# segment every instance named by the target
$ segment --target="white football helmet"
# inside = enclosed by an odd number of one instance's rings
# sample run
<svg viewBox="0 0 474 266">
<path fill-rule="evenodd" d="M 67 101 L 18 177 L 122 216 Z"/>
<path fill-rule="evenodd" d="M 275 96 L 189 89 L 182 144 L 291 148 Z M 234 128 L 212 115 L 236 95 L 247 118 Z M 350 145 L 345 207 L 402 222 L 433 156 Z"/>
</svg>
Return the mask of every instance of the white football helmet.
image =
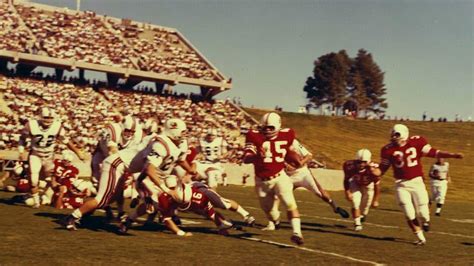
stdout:
<svg viewBox="0 0 474 266">
<path fill-rule="evenodd" d="M 144 125 L 144 129 L 149 132 L 152 133 L 157 133 L 158 131 L 158 122 L 157 124 L 156 120 L 150 118 L 148 119 L 147 119 Z"/>
<path fill-rule="evenodd" d="M 181 183 L 176 186 L 175 190 L 178 197 L 179 198 L 175 199 L 178 203 L 190 203 L 191 201 L 192 195 L 192 191 L 191 184 L 185 184 Z"/>
<path fill-rule="evenodd" d="M 53 110 L 47 107 L 42 107 L 40 110 L 40 123 L 44 128 L 48 128 L 53 124 L 55 116 L 55 114 Z"/>
<path fill-rule="evenodd" d="M 122 123 L 122 129 L 123 127 L 122 134 L 122 138 L 126 140 L 130 140 L 133 136 L 134 135 L 136 130 L 137 122 L 135 118 L 129 115 L 125 117 Z"/>
<path fill-rule="evenodd" d="M 356 154 L 356 160 L 361 161 L 370 162 L 371 160 L 371 152 L 367 149 L 360 149 Z"/>
<path fill-rule="evenodd" d="M 71 162 L 74 160 L 74 156 L 72 152 L 69 150 L 64 150 L 62 153 L 62 158 L 64 161 Z"/>
<path fill-rule="evenodd" d="M 211 142 L 216 138 L 218 134 L 217 129 L 211 128 L 209 128 L 206 135 L 206 141 Z"/>
<path fill-rule="evenodd" d="M 173 199 L 175 200 L 179 203 L 188 203 L 191 201 L 192 193 L 191 185 L 189 184 L 184 184 L 180 182 L 178 182 L 178 178 L 174 175 L 168 175 L 165 179 L 165 185 L 170 189 L 174 189 L 176 192 L 178 198 Z"/>
<path fill-rule="evenodd" d="M 281 128 L 281 117 L 276 113 L 272 112 L 264 115 L 261 120 L 260 127 L 261 125 L 261 130 L 264 135 L 269 138 L 275 137 L 278 133 Z"/>
<path fill-rule="evenodd" d="M 396 142 L 399 143 L 399 141 L 404 141 L 408 140 L 409 135 L 409 131 L 408 127 L 402 124 L 395 124 L 392 129 L 391 132 L 391 140 Z"/>
<path fill-rule="evenodd" d="M 176 118 L 173 118 L 169 119 L 165 122 L 164 127 L 163 133 L 167 136 L 174 141 L 180 141 L 183 137 L 184 133 L 187 129 L 185 122 L 183 120 Z"/>
</svg>

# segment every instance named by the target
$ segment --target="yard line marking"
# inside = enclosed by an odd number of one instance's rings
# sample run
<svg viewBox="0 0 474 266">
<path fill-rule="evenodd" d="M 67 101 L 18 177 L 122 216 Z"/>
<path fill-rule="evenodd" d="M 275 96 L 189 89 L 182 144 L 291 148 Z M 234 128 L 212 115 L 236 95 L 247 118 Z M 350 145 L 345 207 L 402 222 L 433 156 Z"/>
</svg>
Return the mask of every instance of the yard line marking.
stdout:
<svg viewBox="0 0 474 266">
<path fill-rule="evenodd" d="M 432 233 L 446 235 L 458 237 L 462 237 L 467 238 L 474 239 L 474 236 L 467 235 L 463 235 L 459 234 L 450 233 L 435 231 L 431 231 L 428 233 Z"/>
<path fill-rule="evenodd" d="M 348 223 L 353 223 L 353 221 L 351 220 L 347 220 L 336 218 L 332 218 L 320 216 L 312 215 L 300 215 L 303 217 L 307 217 L 320 219 L 325 220 L 329 220 Z M 474 239 L 474 236 L 452 233 L 445 232 L 439 231 L 430 231 L 430 234 L 435 234 L 448 235 L 452 236 L 457 237 L 467 238 Z M 384 228 L 397 229 L 402 229 L 402 227 L 398 226 L 383 225 L 379 224 L 372 223 L 366 222 L 365 225 L 370 225 L 376 227 Z M 248 206 L 244 206 L 245 208 L 252 209 L 256 209 L 261 210 L 258 208 Z"/>
<path fill-rule="evenodd" d="M 463 223 L 474 223 L 474 219 L 452 219 L 448 218 L 446 219 L 454 222 Z"/>
<path fill-rule="evenodd" d="M 267 240 L 251 237 L 238 237 L 240 238 L 248 240 L 257 242 L 266 243 L 283 247 L 286 247 L 293 248 L 314 253 L 316 253 L 333 256 L 353 261 L 358 262 L 365 263 L 373 265 L 384 265 L 382 264 L 377 262 L 359 259 L 352 257 L 332 252 L 328 252 L 320 250 L 297 246 L 295 245 L 291 245 L 283 243 Z"/>
</svg>

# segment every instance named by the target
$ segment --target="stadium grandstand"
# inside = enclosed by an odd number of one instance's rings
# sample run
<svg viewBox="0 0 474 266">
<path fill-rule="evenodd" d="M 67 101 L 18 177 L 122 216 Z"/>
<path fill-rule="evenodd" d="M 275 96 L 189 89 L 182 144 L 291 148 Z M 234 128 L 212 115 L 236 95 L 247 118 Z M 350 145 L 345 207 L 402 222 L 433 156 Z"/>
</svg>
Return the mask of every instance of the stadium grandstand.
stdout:
<svg viewBox="0 0 474 266">
<path fill-rule="evenodd" d="M 127 114 L 135 115 L 144 121 L 152 115 L 158 115 L 159 123 L 176 115 L 188 123 L 191 143 L 204 134 L 205 128 L 219 128 L 219 134 L 225 137 L 231 146 L 237 148 L 242 147 L 241 131 L 247 130 L 255 124 L 251 117 L 229 101 L 212 101 L 214 95 L 232 88 L 231 80 L 221 73 L 180 33 L 175 29 L 97 14 L 90 11 L 76 11 L 23 1 L 12 1 L 0 0 L 0 150 L 12 150 L 19 145 L 20 131 L 29 118 L 35 117 L 39 108 L 45 106 L 54 109 L 71 137 L 87 151 L 91 152 L 97 143 L 97 130 Z M 200 87 L 201 94 L 178 95 L 170 93 L 176 84 L 185 84 Z M 107 82 L 92 82 L 85 79 L 85 70 L 106 73 Z M 44 75 L 38 67 L 54 68 L 54 75 Z M 63 70 L 70 71 L 78 70 L 78 77 L 66 77 Z M 155 82 L 155 89 L 141 86 L 142 81 Z M 59 150 L 66 147 L 59 145 Z"/>
</svg>

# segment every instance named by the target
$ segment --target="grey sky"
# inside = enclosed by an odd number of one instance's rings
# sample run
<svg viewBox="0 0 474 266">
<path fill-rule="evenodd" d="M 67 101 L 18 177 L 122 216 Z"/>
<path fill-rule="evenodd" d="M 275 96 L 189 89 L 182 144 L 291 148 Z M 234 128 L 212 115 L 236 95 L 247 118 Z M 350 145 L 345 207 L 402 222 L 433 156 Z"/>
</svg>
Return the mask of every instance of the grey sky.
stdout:
<svg viewBox="0 0 474 266">
<path fill-rule="evenodd" d="M 240 97 L 244 105 L 266 108 L 272 108 L 276 105 L 282 106 L 286 111 L 296 111 L 297 107 L 306 103 L 302 88 L 307 77 L 312 73 L 312 62 L 323 54 L 344 49 L 353 57 L 361 47 L 370 52 L 385 74 L 385 81 L 389 106 L 387 114 L 393 116 L 408 116 L 412 119 L 420 119 L 423 111 L 427 111 L 429 117 L 446 117 L 451 120 L 458 114 L 465 118 L 473 115 L 474 104 L 473 100 L 474 80 L 473 68 L 474 56 L 473 19 L 474 1 L 403 1 L 397 0 L 327 1 L 263 1 L 231 0 L 222 1 L 102 0 L 81 0 L 81 10 L 93 10 L 98 13 L 177 28 L 218 68 L 227 76 L 233 78 L 234 88 L 218 97 Z M 75 0 L 54 1 L 50 0 L 34 0 L 41 3 L 75 8 Z"/>
</svg>

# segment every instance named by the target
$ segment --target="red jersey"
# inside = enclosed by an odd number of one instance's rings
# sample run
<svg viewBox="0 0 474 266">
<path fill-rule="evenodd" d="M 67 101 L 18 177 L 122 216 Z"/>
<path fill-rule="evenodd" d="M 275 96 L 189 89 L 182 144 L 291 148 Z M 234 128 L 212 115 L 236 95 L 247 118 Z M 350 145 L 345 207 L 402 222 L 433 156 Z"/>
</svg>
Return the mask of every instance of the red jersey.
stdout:
<svg viewBox="0 0 474 266">
<path fill-rule="evenodd" d="M 372 162 L 365 168 L 361 170 L 357 167 L 356 160 L 350 160 L 343 163 L 344 177 L 344 186 L 345 190 L 349 190 L 349 183 L 351 180 L 355 182 L 360 186 L 366 186 L 373 182 L 376 183 L 380 181 L 380 177 L 373 175 L 370 170 L 370 166 L 378 167 L 378 164 Z"/>
<path fill-rule="evenodd" d="M 177 203 L 172 197 L 165 193 L 161 194 L 158 199 L 159 205 L 159 210 L 163 217 L 164 218 L 171 218 L 174 214 L 176 209 L 183 211 L 190 211 L 195 213 L 206 217 L 210 219 L 214 216 L 215 212 L 213 206 L 210 202 L 207 196 L 194 187 L 192 187 L 192 195 L 191 199 L 189 203 Z"/>
<path fill-rule="evenodd" d="M 62 160 L 57 159 L 55 160 L 54 161 L 54 169 L 53 173 L 56 180 L 60 185 L 63 185 L 70 189 L 72 185 L 72 181 L 76 178 L 79 172 L 79 170 L 74 166 L 70 164 L 66 165 Z"/>
<path fill-rule="evenodd" d="M 420 136 L 413 136 L 409 138 L 404 146 L 399 146 L 392 143 L 388 144 L 382 148 L 381 153 L 382 162 L 380 166 L 382 173 L 386 172 L 391 165 L 393 168 L 395 179 L 400 179 L 409 180 L 423 175 L 421 160 L 421 156 L 436 157 L 438 150 L 432 148 L 430 144 L 427 143 L 426 139 Z"/>
<path fill-rule="evenodd" d="M 275 175 L 285 168 L 285 157 L 296 136 L 294 130 L 288 128 L 286 129 L 281 129 L 275 137 L 271 139 L 267 139 L 263 134 L 258 131 L 252 130 L 247 133 L 246 138 L 246 146 L 245 153 L 252 153 L 258 155 L 253 163 L 255 167 L 255 175 L 260 178 L 265 179 Z"/>
<path fill-rule="evenodd" d="M 192 163 L 195 159 L 198 154 L 197 149 L 193 147 L 188 147 L 188 150 L 186 156 L 186 160 L 189 164 L 193 164 Z"/>
</svg>

